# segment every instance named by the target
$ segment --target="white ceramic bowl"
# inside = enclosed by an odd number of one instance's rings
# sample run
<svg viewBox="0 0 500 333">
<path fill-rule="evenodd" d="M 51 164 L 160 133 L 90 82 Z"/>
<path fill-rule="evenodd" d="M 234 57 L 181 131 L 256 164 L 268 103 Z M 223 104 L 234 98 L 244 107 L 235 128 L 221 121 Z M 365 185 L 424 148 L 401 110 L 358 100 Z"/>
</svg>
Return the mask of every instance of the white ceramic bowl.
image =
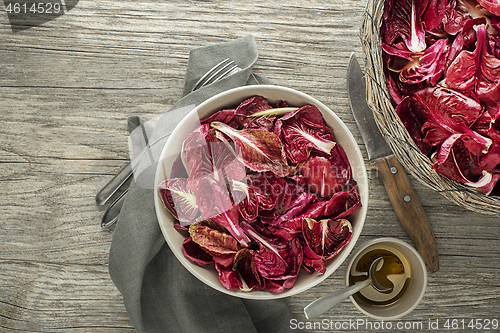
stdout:
<svg viewBox="0 0 500 333">
<path fill-rule="evenodd" d="M 336 141 L 342 146 L 348 157 L 352 170 L 353 177 L 358 183 L 362 207 L 349 217 L 353 227 L 352 239 L 336 257 L 326 262 L 326 274 L 314 273 L 310 275 L 302 269 L 294 286 L 281 293 L 273 293 L 265 290 L 245 292 L 238 290 L 228 290 L 220 283 L 216 269 L 213 265 L 201 267 L 187 259 L 182 252 L 182 243 L 186 236 L 174 228 L 174 220 L 172 216 L 164 207 L 159 195 L 155 194 L 155 205 L 159 224 L 166 241 L 174 254 L 184 267 L 201 281 L 221 292 L 242 298 L 255 299 L 275 299 L 298 294 L 320 283 L 335 271 L 344 262 L 356 243 L 363 227 L 367 209 L 368 195 L 368 186 L 365 165 L 359 148 L 353 136 L 343 122 L 327 107 L 317 100 L 301 92 L 288 88 L 271 85 L 256 85 L 237 88 L 223 92 L 203 102 L 186 115 L 174 130 L 164 146 L 156 172 L 155 182 L 156 188 L 170 173 L 171 166 L 173 161 L 172 156 L 180 151 L 183 141 L 199 124 L 199 119 L 204 119 L 221 109 L 237 107 L 242 101 L 259 94 L 267 99 L 272 105 L 282 99 L 291 106 L 315 105 L 321 112 L 325 121 L 333 130 Z"/>
<path fill-rule="evenodd" d="M 350 296 L 351 301 L 361 312 L 370 317 L 378 320 L 387 321 L 395 320 L 403 317 L 415 309 L 424 296 L 427 284 L 427 273 L 425 263 L 417 251 L 409 244 L 399 239 L 388 237 L 384 237 L 371 240 L 361 245 L 353 254 L 346 264 L 346 286 L 349 286 L 349 274 L 354 262 L 367 253 L 372 250 L 383 248 L 392 251 L 391 248 L 401 252 L 407 260 L 411 269 L 411 280 L 408 289 L 402 297 L 396 302 L 387 306 L 376 306 L 366 303 L 359 299 L 354 295 Z"/>
</svg>

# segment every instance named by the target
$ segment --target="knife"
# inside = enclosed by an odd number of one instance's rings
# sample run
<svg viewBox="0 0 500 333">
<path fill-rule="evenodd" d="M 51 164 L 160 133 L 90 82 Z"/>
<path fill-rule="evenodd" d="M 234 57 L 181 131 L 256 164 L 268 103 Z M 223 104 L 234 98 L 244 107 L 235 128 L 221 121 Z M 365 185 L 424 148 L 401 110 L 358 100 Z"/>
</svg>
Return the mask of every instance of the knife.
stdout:
<svg viewBox="0 0 500 333">
<path fill-rule="evenodd" d="M 121 169 L 101 190 L 96 196 L 95 200 L 98 205 L 103 205 L 132 177 L 133 173 L 132 163 L 130 161 L 126 166 Z M 126 193 L 129 191 L 127 187 L 106 210 L 101 220 L 101 227 L 106 228 L 111 226 L 116 223 L 124 201 Z M 145 127 L 145 122 L 140 117 L 132 116 L 127 121 L 129 133 L 132 133 L 136 128 L 141 127 L 144 138 L 147 144 L 148 138 Z"/>
<path fill-rule="evenodd" d="M 366 87 L 363 73 L 354 53 L 350 56 L 347 75 L 348 94 L 351 110 L 366 147 L 370 164 L 377 168 L 379 175 L 383 182 L 394 210 L 400 223 L 413 242 L 417 250 L 423 259 L 429 272 L 436 272 L 439 268 L 438 249 L 433 231 L 418 197 L 410 182 L 405 170 L 391 150 L 380 131 L 374 119 L 372 111 L 366 101 Z"/>
</svg>

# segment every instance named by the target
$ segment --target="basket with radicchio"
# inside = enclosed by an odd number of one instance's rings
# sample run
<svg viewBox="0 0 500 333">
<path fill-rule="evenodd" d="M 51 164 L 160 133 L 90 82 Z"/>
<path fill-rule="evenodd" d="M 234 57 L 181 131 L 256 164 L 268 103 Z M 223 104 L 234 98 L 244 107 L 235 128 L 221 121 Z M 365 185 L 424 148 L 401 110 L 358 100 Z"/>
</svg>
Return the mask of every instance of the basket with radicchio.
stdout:
<svg viewBox="0 0 500 333">
<path fill-rule="evenodd" d="M 500 97 L 500 0 L 405 0 L 369 1 L 362 34 L 366 54 L 375 55 L 376 60 L 367 60 L 367 71 L 373 79 L 371 84 L 374 88 L 369 98 L 379 124 L 397 155 L 416 177 L 464 207 L 485 213 L 500 213 L 500 184 Z M 416 150 L 428 159 L 419 158 L 412 150 Z"/>
<path fill-rule="evenodd" d="M 159 184 L 158 191 L 164 205 L 174 218 L 175 228 L 187 235 L 181 247 L 185 257 L 200 266 L 215 265 L 221 284 L 226 288 L 246 291 L 266 289 L 276 294 L 293 287 L 301 269 L 310 272 L 325 273 L 325 262 L 336 256 L 351 239 L 353 229 L 347 217 L 362 206 L 357 185 L 352 176 L 351 167 L 344 151 L 337 142 L 316 106 L 289 107 L 283 100 L 273 107 L 263 96 L 255 96 L 244 101 L 234 109 L 222 109 L 202 121 L 199 125 L 183 142 L 181 151 L 172 166 L 170 177 Z"/>
</svg>

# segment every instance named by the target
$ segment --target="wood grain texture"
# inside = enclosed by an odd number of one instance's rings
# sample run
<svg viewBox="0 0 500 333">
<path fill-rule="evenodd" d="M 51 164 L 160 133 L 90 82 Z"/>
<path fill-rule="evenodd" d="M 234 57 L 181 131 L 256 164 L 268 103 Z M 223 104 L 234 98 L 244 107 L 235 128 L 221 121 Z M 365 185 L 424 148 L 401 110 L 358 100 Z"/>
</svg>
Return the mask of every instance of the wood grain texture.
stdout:
<svg viewBox="0 0 500 333">
<path fill-rule="evenodd" d="M 432 273 L 438 271 L 439 267 L 439 257 L 437 245 L 433 231 L 425 212 L 421 204 L 417 194 L 413 188 L 404 168 L 399 162 L 395 155 L 389 155 L 370 162 L 374 164 L 380 178 L 383 182 L 390 201 L 398 219 L 404 229 L 414 244 L 417 250 L 422 257 L 428 272 Z"/>
<path fill-rule="evenodd" d="M 98 224 L 105 209 L 94 204 L 94 195 L 128 160 L 126 120 L 129 115 L 140 115 L 149 120 L 174 104 L 181 95 L 189 51 L 195 47 L 231 40 L 251 33 L 255 36 L 259 49 L 259 59 L 254 70 L 281 85 L 301 90 L 325 103 L 347 124 L 366 156 L 360 135 L 350 112 L 346 89 L 346 70 L 351 51 L 362 57 L 358 34 L 365 2 L 356 0 L 268 1 L 243 2 L 234 0 L 212 1 L 92 1 L 82 0 L 70 12 L 41 26 L 13 33 L 5 11 L 0 12 L 0 158 L 0 332 L 135 332 L 128 318 L 120 295 L 111 281 L 107 272 L 108 254 L 113 230 L 101 230 Z M 411 179 L 434 231 L 440 255 L 440 271 L 430 276 L 427 292 L 417 309 L 406 317 L 404 321 L 423 321 L 452 318 L 500 318 L 500 281 L 499 277 L 500 225 L 498 217 L 484 216 L 459 208 L 431 190 Z M 391 236 L 411 242 L 398 222 L 380 179 L 373 172 L 369 178 L 370 198 L 367 218 L 359 243 L 378 237 Z M 344 285 L 344 265 L 319 286 L 289 300 L 297 319 L 304 322 L 302 308 L 315 298 Z M 367 319 L 346 300 L 340 306 L 316 319 L 310 332 L 332 332 L 318 325 L 322 320 L 341 321 Z"/>
</svg>

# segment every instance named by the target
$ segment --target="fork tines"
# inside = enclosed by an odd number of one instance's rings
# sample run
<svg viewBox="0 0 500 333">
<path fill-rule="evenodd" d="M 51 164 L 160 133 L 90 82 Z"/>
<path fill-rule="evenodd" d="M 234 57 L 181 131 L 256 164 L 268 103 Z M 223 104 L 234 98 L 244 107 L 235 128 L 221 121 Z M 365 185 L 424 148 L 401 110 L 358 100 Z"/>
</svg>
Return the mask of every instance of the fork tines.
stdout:
<svg viewBox="0 0 500 333">
<path fill-rule="evenodd" d="M 192 91 L 199 89 L 201 87 L 218 81 L 225 77 L 241 70 L 235 63 L 232 59 L 231 61 L 228 57 L 216 65 L 198 80 L 194 86 L 193 85 Z"/>
</svg>

